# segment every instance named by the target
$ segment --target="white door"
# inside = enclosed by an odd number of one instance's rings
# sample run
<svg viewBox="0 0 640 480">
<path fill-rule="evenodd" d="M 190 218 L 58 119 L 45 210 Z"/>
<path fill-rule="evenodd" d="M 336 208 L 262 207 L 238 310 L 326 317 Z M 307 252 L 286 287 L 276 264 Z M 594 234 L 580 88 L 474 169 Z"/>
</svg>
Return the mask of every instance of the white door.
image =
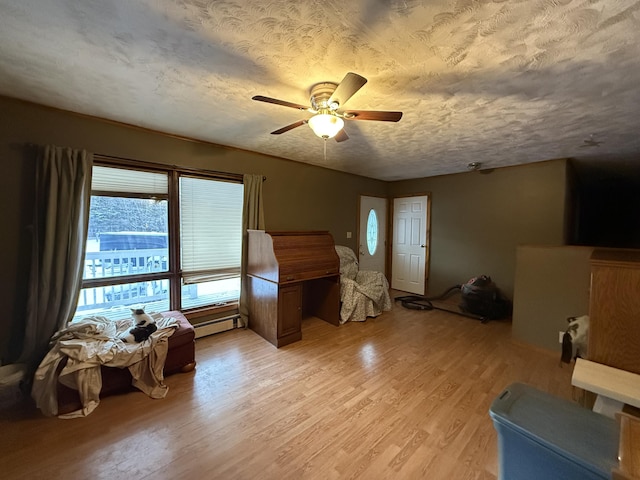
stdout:
<svg viewBox="0 0 640 480">
<path fill-rule="evenodd" d="M 386 275 L 385 261 L 386 257 L 386 244 L 387 202 L 386 198 L 364 196 L 360 196 L 360 214 L 358 252 L 359 268 L 362 270 L 368 270 L 379 271 Z"/>
<path fill-rule="evenodd" d="M 394 198 L 393 223 L 392 271 L 392 288 L 421 295 L 425 294 L 426 274 L 426 265 L 428 254 L 428 196 Z"/>
</svg>

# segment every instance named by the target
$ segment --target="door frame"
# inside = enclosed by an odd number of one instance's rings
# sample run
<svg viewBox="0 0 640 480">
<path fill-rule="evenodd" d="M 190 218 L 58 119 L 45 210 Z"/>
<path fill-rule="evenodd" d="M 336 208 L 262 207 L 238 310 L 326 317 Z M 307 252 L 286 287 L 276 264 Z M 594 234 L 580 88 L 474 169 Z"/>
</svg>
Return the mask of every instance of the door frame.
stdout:
<svg viewBox="0 0 640 480">
<path fill-rule="evenodd" d="M 430 250 L 431 228 L 431 214 L 432 192 L 416 193 L 395 195 L 387 200 L 390 205 L 388 227 L 390 240 L 388 243 L 388 265 L 390 273 L 389 282 L 391 284 L 393 280 L 393 257 L 392 253 L 394 247 L 393 243 L 395 238 L 394 233 L 395 220 L 394 216 L 395 212 L 395 199 L 400 198 L 420 197 L 427 196 L 426 216 L 426 225 L 425 262 L 424 277 L 425 295 L 428 291 L 428 285 L 430 274 Z"/>
</svg>

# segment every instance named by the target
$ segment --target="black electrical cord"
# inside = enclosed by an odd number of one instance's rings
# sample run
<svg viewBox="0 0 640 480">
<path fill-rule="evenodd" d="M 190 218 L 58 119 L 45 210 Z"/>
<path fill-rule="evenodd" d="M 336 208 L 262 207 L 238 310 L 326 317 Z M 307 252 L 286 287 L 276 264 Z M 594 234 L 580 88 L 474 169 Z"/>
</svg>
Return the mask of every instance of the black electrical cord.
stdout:
<svg viewBox="0 0 640 480">
<path fill-rule="evenodd" d="M 433 305 L 432 301 L 446 299 L 458 290 L 461 290 L 462 284 L 457 284 L 448 289 L 440 295 L 432 297 L 427 297 L 416 295 L 394 297 L 395 302 L 400 301 L 403 307 L 410 309 L 427 311 L 435 309 L 451 313 L 470 318 L 478 319 L 484 324 L 489 320 L 486 317 L 466 312 L 451 310 L 436 306 Z"/>
</svg>

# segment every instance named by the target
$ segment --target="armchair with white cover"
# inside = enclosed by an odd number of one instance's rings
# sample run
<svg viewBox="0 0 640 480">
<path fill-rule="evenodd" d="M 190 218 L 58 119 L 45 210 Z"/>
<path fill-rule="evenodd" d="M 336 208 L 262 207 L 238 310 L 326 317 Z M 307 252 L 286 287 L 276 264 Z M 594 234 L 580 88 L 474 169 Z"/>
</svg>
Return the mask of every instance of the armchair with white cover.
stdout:
<svg viewBox="0 0 640 480">
<path fill-rule="evenodd" d="M 340 323 L 345 323 L 349 321 L 364 321 L 369 317 L 376 317 L 384 311 L 391 310 L 392 304 L 389 292 L 389 284 L 383 272 L 359 270 L 358 260 L 353 250 L 345 246 L 336 245 L 335 248 L 340 260 L 340 296 L 341 300 Z"/>
</svg>

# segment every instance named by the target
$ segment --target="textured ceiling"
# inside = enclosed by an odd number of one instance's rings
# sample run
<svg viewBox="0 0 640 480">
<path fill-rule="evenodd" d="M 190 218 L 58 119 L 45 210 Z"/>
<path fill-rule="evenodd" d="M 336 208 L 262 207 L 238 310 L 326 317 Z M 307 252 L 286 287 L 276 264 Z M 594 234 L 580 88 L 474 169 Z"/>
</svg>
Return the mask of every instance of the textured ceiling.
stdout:
<svg viewBox="0 0 640 480">
<path fill-rule="evenodd" d="M 606 0 L 423 1 L 411 0 L 233 1 L 103 0 L 0 0 L 0 94 L 54 107 L 385 180 L 412 178 L 466 171 L 469 162 L 482 162 L 483 169 L 568 157 L 589 161 L 640 159 L 640 1 Z M 310 87 L 317 82 L 339 82 L 349 70 L 367 78 L 369 82 L 348 101 L 347 109 L 404 111 L 401 122 L 346 121 L 345 129 L 351 139 L 345 142 L 327 141 L 325 158 L 323 142 L 305 125 L 278 136 L 268 133 L 311 115 L 289 108 L 250 100 L 256 94 L 307 105 Z"/>
</svg>

